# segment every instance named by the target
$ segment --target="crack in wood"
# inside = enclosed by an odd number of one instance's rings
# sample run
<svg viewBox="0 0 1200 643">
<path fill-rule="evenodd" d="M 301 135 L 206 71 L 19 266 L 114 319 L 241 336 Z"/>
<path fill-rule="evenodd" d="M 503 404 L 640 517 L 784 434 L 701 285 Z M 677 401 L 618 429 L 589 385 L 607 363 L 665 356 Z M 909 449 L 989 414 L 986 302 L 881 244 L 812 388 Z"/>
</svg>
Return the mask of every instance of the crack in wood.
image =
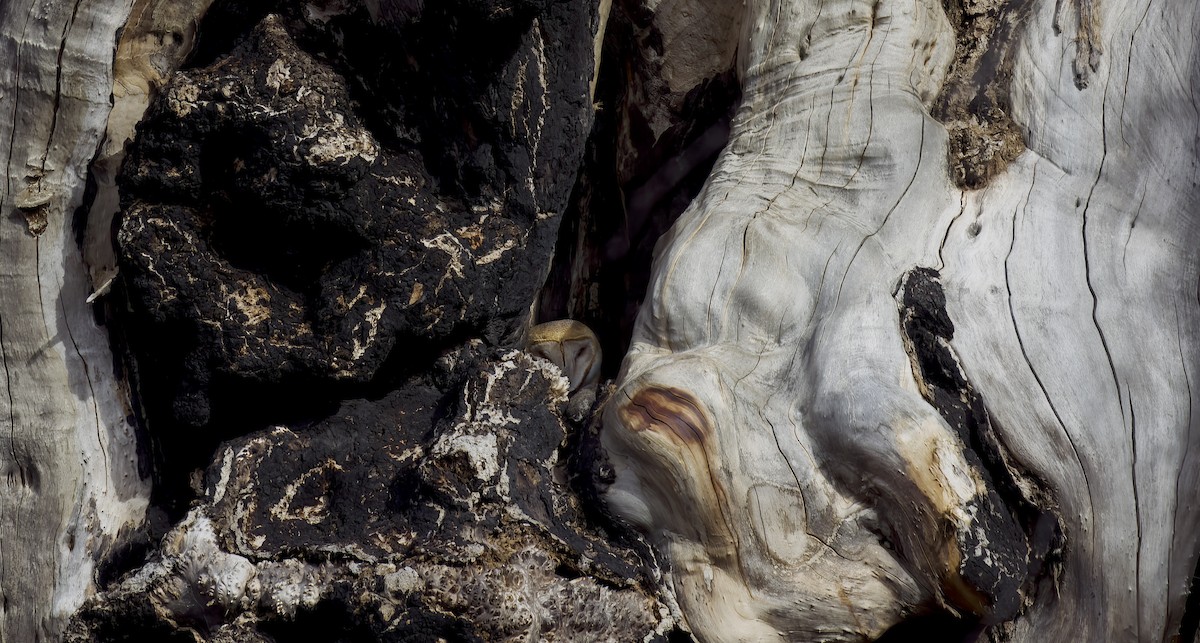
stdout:
<svg viewBox="0 0 1200 643">
<path fill-rule="evenodd" d="M 4 329 L 3 316 L 0 314 L 0 359 L 3 363 L 3 367 L 5 372 L 5 381 L 8 400 L 8 411 L 10 426 L 10 436 L 9 443 L 13 466 L 18 468 L 19 464 L 16 448 L 16 432 L 14 396 L 13 395 L 11 373 L 8 361 L 7 348 L 4 341 Z"/>
<path fill-rule="evenodd" d="M 914 268 L 905 273 L 896 294 L 903 340 L 921 396 L 940 414 L 961 440 L 968 463 L 979 470 L 988 490 L 981 496 L 974 517 L 975 524 L 959 545 L 962 551 L 963 580 L 982 593 L 989 608 L 988 623 L 999 623 L 1014 617 L 1022 610 L 1028 596 L 1036 591 L 1040 579 L 1055 573 L 1056 563 L 1050 556 L 1062 543 L 1061 525 L 1054 500 L 1045 483 L 1015 461 L 1002 441 L 984 400 L 971 384 L 953 348 L 954 326 L 948 315 L 939 273 L 931 268 Z M 1048 531 L 1047 520 L 1053 525 Z"/>
<path fill-rule="evenodd" d="M 954 225 L 962 216 L 965 212 L 965 204 L 966 192 L 960 193 L 960 206 L 958 214 L 954 216 L 948 225 L 941 241 L 939 245 L 938 254 L 939 263 L 938 270 L 945 269 L 945 263 L 943 253 L 947 240 L 949 239 L 950 233 Z"/>
<path fill-rule="evenodd" d="M 52 103 L 51 112 L 51 124 L 42 156 L 41 169 L 45 173 L 45 167 L 58 125 L 59 107 L 62 94 L 63 57 L 66 47 L 69 33 L 74 24 L 80 6 L 83 0 L 76 0 L 73 4 L 70 18 L 65 22 L 63 27 L 56 58 L 55 77 L 55 92 Z"/>
<path fill-rule="evenodd" d="M 913 186 L 921 168 L 925 146 L 925 120 L 922 119 L 921 134 L 917 158 L 912 175 L 900 195 L 884 216 L 882 221 L 876 229 L 865 236 L 860 242 L 848 263 L 839 285 L 833 308 L 837 309 L 845 281 L 856 259 L 867 241 L 879 234 L 887 224 L 889 219 L 903 201 Z"/>
<path fill-rule="evenodd" d="M 1190 584 L 1179 631 L 1179 641 L 1193 641 L 1197 635 L 1197 627 L 1200 623 L 1200 593 L 1196 592 L 1195 581 L 1200 578 L 1200 555 L 1197 555 L 1197 567 Z M 1187 394 L 1187 420 L 1186 424 L 1189 428 L 1193 426 L 1193 414 L 1194 396 L 1188 369 L 1188 363 L 1184 355 L 1182 342 L 1183 330 L 1178 304 L 1176 302 L 1175 307 L 1177 349 Z M 1183 494 L 1182 479 L 1192 442 L 1189 435 L 1185 440 L 1184 449 L 1175 478 L 1175 500 L 1172 512 L 1172 525 L 1179 526 L 1179 499 Z M 1168 569 L 1174 569 L 1173 561 L 1175 549 L 1173 547 L 1168 555 Z M 1167 596 L 1171 595 L 1172 578 L 1168 573 L 1167 580 Z M 1167 640 L 1169 621 L 1164 623 L 1163 640 Z"/>
<path fill-rule="evenodd" d="M 11 117 L 12 126 L 10 127 L 8 157 L 6 163 L 6 180 L 0 183 L 0 190 L 7 190 L 10 198 L 13 191 L 11 187 L 13 180 L 12 158 L 14 153 L 18 120 L 17 115 L 20 109 L 20 100 L 23 94 L 20 88 L 20 84 L 22 65 L 22 53 L 24 49 L 29 22 L 33 12 L 32 3 L 27 10 L 21 34 L 21 38 L 16 49 L 14 66 L 15 70 L 13 86 L 13 109 Z M 5 203 L 5 199 L 0 191 L 0 207 Z"/>
<path fill-rule="evenodd" d="M 82 371 L 86 380 L 90 395 L 89 399 L 93 412 L 95 424 L 95 433 L 98 447 L 101 453 L 105 476 L 105 492 L 108 493 L 111 474 L 109 467 L 109 455 L 102 436 L 102 424 L 99 412 L 98 397 L 92 379 L 88 363 L 84 357 L 71 329 L 66 309 L 60 295 L 59 302 L 59 308 L 63 316 L 63 324 L 76 355 L 83 366 Z"/>
</svg>

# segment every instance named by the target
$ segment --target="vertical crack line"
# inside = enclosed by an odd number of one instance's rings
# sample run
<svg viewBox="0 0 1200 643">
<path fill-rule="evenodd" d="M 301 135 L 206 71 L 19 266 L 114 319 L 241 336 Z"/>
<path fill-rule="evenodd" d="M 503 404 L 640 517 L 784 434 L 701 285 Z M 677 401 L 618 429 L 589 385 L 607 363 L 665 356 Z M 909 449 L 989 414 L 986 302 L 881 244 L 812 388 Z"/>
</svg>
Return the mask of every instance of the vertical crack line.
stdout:
<svg viewBox="0 0 1200 643">
<path fill-rule="evenodd" d="M 1188 364 L 1183 351 L 1182 345 L 1183 329 L 1177 301 L 1175 307 L 1177 347 L 1188 398 L 1186 429 L 1183 451 L 1176 474 L 1174 498 L 1172 516 L 1172 527 L 1178 527 L 1179 504 L 1181 493 L 1182 475 L 1185 469 L 1191 447 L 1193 427 L 1193 394 L 1188 371 Z M 1168 551 L 1167 598 L 1171 597 L 1171 572 L 1173 568 L 1173 556 L 1175 549 L 1173 545 Z M 1168 633 L 1166 629 L 1170 623 L 1169 618 L 1164 624 L 1163 640 L 1168 640 Z M 1179 635 L 1183 636 L 1184 624 L 1181 620 Z M 1187 619 L 1186 602 L 1183 618 Z"/>
<path fill-rule="evenodd" d="M 954 225 L 965 212 L 965 191 L 960 191 L 960 212 L 952 219 L 947 228 L 939 247 L 938 254 L 939 262 L 938 271 L 944 270 L 945 264 L 943 256 L 943 251 L 948 239 L 950 233 Z"/>
<path fill-rule="evenodd" d="M 874 108 L 874 90 L 875 84 L 873 80 L 876 66 L 892 27 L 892 21 L 889 19 L 879 46 L 869 68 L 868 89 L 868 100 L 869 114 L 867 136 L 855 168 L 841 188 L 847 188 L 859 174 L 865 161 L 871 142 L 873 134 Z M 873 40 L 877 20 L 882 0 L 876 0 L 872 6 L 871 23 L 869 27 L 869 36 L 856 66 L 860 66 L 866 55 Z M 857 82 L 851 91 L 851 104 L 853 104 L 853 97 Z M 848 121 L 852 118 L 850 110 L 847 110 L 847 117 Z"/>
<path fill-rule="evenodd" d="M 13 466 L 19 470 L 20 466 L 16 449 L 14 398 L 12 390 L 12 384 L 11 373 L 7 358 L 7 351 L 4 341 L 4 331 L 3 316 L 0 314 L 0 361 L 2 361 L 6 377 L 6 385 L 10 425 L 10 450 L 13 461 Z"/>
<path fill-rule="evenodd" d="M 721 323 L 722 327 L 726 327 L 730 324 L 729 317 L 734 298 L 733 296 L 742 280 L 750 261 L 748 250 L 748 235 L 751 227 L 760 213 L 756 213 L 747 221 L 743 230 L 741 259 L 738 273 L 730 290 L 730 294 L 727 298 L 722 309 L 722 316 Z M 740 333 L 741 323 L 735 327 L 735 340 L 740 342 Z"/>
<path fill-rule="evenodd" d="M 1135 525 L 1137 534 L 1139 558 L 1136 568 L 1135 584 L 1138 588 L 1135 592 L 1135 598 L 1140 606 L 1140 557 L 1141 543 L 1136 451 L 1136 425 L 1131 418 L 1126 418 L 1125 403 L 1122 399 L 1122 388 L 1110 347 L 1105 334 L 1098 320 L 1098 297 L 1092 280 L 1087 230 L 1090 204 L 1103 173 L 1108 151 L 1107 140 L 1107 100 L 1111 77 L 1111 73 L 1106 77 L 1101 109 L 1102 156 L 1096 175 L 1083 207 L 1081 233 L 1085 274 L 1085 278 L 1092 301 L 1091 316 L 1107 360 L 1116 390 L 1118 403 L 1123 426 L 1129 421 L 1130 447 L 1132 459 L 1131 472 L 1131 482 L 1135 507 Z M 1137 613 L 1137 637 L 1141 636 L 1141 608 L 1135 608 Z M 1130 405 L 1130 415 L 1132 415 L 1132 397 L 1126 394 Z"/>
<path fill-rule="evenodd" d="M 1142 618 L 1143 614 L 1140 591 L 1142 553 L 1143 549 L 1140 504 L 1138 496 L 1137 471 L 1138 459 L 1136 432 L 1136 416 L 1131 393 L 1127 391 L 1126 395 L 1129 400 L 1130 410 L 1132 462 L 1133 494 L 1135 509 L 1135 528 L 1137 547 L 1135 562 L 1135 603 L 1138 633 L 1142 632 Z"/>
<path fill-rule="evenodd" d="M 4 343 L 4 333 L 3 316 L 0 314 L 0 357 L 6 377 L 5 382 L 8 401 L 10 428 L 10 451 L 12 459 L 12 467 L 19 469 L 16 450 L 14 400 L 12 390 L 11 373 L 8 364 L 6 347 Z M 3 542 L 0 540 L 0 598 L 2 602 L 0 606 L 0 640 L 4 640 L 8 622 L 8 598 L 5 592 L 9 586 L 7 580 L 7 567 L 8 557 L 3 550 Z"/>
<path fill-rule="evenodd" d="M 1147 1 L 1146 8 L 1130 36 L 1125 80 L 1122 98 L 1121 112 L 1119 123 L 1122 141 L 1127 143 L 1124 132 L 1124 121 L 1125 107 L 1128 97 L 1128 87 L 1131 74 L 1132 65 L 1133 47 L 1137 32 L 1140 30 L 1149 12 L 1152 1 Z"/>
<path fill-rule="evenodd" d="M 1015 313 L 1011 283 L 1011 272 L 1010 261 L 1015 246 L 1017 214 L 1014 210 L 1012 221 L 1012 230 L 1009 248 L 1004 260 L 1005 282 L 1010 317 L 1021 353 L 1044 398 L 1068 442 L 1082 474 L 1088 497 L 1088 532 L 1090 536 L 1093 552 L 1095 547 L 1095 532 L 1090 526 L 1094 519 L 1094 498 L 1087 472 L 1087 467 L 1081 458 L 1070 432 L 1062 418 L 1046 388 L 1044 383 L 1033 364 L 1027 351 Z M 1025 198 L 1021 213 L 1025 217 L 1037 177 L 1037 166 L 1040 161 L 1035 161 L 1029 190 Z"/>
<path fill-rule="evenodd" d="M 706 313 L 706 341 L 711 343 L 713 340 L 712 318 L 713 300 L 726 264 L 726 259 L 728 255 L 729 241 L 727 238 L 723 248 L 722 256 L 719 268 L 714 280 L 708 301 Z M 721 328 L 717 328 L 719 333 Z"/>
<path fill-rule="evenodd" d="M 840 239 L 838 243 L 828 256 L 822 268 L 822 272 L 814 295 L 808 318 L 802 328 L 807 329 L 813 326 L 816 317 L 818 306 L 821 300 L 829 267 L 832 260 L 837 254 L 841 247 L 841 243 Z M 794 357 L 793 364 L 789 366 L 789 373 L 794 365 Z"/>
<path fill-rule="evenodd" d="M 22 93 L 20 85 L 22 65 L 22 54 L 26 41 L 27 30 L 33 11 L 33 6 L 31 1 L 22 29 L 20 41 L 16 49 L 14 81 L 12 88 L 13 101 L 12 124 L 10 130 L 8 156 L 6 163 L 7 173 L 6 180 L 9 185 L 13 181 L 12 162 L 15 146 L 15 133 L 17 128 L 20 100 Z M 8 189 L 8 185 L 2 185 L 0 189 Z M 4 199 L 0 197 L 0 205 Z"/>
<path fill-rule="evenodd" d="M 752 92 L 747 92 L 746 88 L 758 90 L 760 84 L 774 84 L 769 80 L 759 80 L 765 76 L 774 76 L 762 62 L 758 64 L 762 69 L 751 77 L 749 73 L 751 65 L 747 67 L 747 75 L 742 84 L 743 97 L 738 112 L 733 119 L 729 141 L 732 142 L 734 127 L 743 108 L 751 109 L 749 98 Z M 748 165 L 753 168 L 768 148 L 771 134 L 777 120 L 778 111 L 783 101 L 773 101 L 762 137 L 762 147 L 755 152 Z M 772 34 L 768 39 L 768 48 L 763 61 L 770 59 L 770 51 L 774 48 L 775 36 L 779 21 L 779 10 L 777 6 L 775 18 L 770 22 Z M 783 83 L 784 88 L 790 88 L 795 77 L 797 65 L 792 65 L 786 79 Z M 733 186 L 739 189 L 746 180 L 745 172 L 740 172 Z M 807 149 L 807 138 L 811 131 L 811 112 L 808 120 L 810 124 L 806 133 L 805 152 Z M 823 1 L 818 6 L 818 20 L 823 7 Z M 803 167 L 803 154 L 800 165 Z"/>
<path fill-rule="evenodd" d="M 57 54 L 55 89 L 55 94 L 53 99 L 50 132 L 46 140 L 46 146 L 43 153 L 41 167 L 44 172 L 50 148 L 55 135 L 58 122 L 58 113 L 62 94 L 63 58 L 69 33 L 76 19 L 81 0 L 76 0 L 72 9 L 71 17 L 64 25 Z"/>
<path fill-rule="evenodd" d="M 43 324 L 45 335 L 48 338 L 52 337 L 48 322 L 46 318 L 46 311 L 41 278 L 40 261 L 40 236 L 34 236 L 35 261 L 34 266 L 34 273 L 37 285 L 40 316 Z"/>
<path fill-rule="evenodd" d="M 109 492 L 109 483 L 111 476 L 109 469 L 109 456 L 102 437 L 102 425 L 98 407 L 98 400 L 93 382 L 90 376 L 89 364 L 83 355 L 73 335 L 65 306 L 60 295 L 59 300 L 59 307 L 63 316 L 63 322 L 75 353 L 83 365 L 83 370 L 89 389 L 91 405 L 93 410 L 97 443 L 101 453 L 105 476 L 105 492 Z"/>
<path fill-rule="evenodd" d="M 1146 196 L 1148 191 L 1148 187 L 1143 187 L 1142 194 L 1140 198 L 1139 203 L 1129 226 L 1127 237 L 1122 249 L 1122 267 L 1128 277 L 1128 270 L 1126 261 L 1127 255 L 1127 249 L 1133 234 L 1136 227 L 1136 223 L 1141 214 Z"/>
<path fill-rule="evenodd" d="M 885 215 L 877 228 L 872 232 L 863 237 L 850 260 L 839 284 L 833 307 L 835 311 L 840 301 L 840 295 L 843 289 L 845 281 L 857 257 L 868 240 L 874 238 L 886 225 L 892 214 L 896 211 L 911 189 L 920 170 L 923 162 L 926 123 L 924 113 L 919 116 L 921 123 L 921 134 L 918 149 L 918 158 L 909 181 L 899 197 Z"/>
<path fill-rule="evenodd" d="M 1088 226 L 1088 213 L 1091 201 L 1102 175 L 1107 156 L 1107 142 L 1106 107 L 1109 83 L 1106 79 L 1104 96 L 1102 100 L 1101 112 L 1102 156 L 1098 170 L 1085 202 L 1082 217 L 1081 235 L 1085 273 L 1085 279 L 1092 301 L 1091 317 L 1100 339 L 1113 379 L 1117 394 L 1117 399 L 1122 418 L 1122 423 L 1125 424 L 1125 405 L 1121 398 L 1122 389 L 1105 333 L 1099 323 L 1097 314 L 1098 304 L 1098 297 L 1091 278 L 1090 257 L 1087 232 Z"/>
<path fill-rule="evenodd" d="M 668 290 L 679 262 L 686 253 L 684 251 L 700 233 L 703 228 L 716 211 L 728 200 L 729 192 L 726 192 L 720 204 L 710 206 L 706 203 L 702 206 L 705 211 L 703 218 L 699 221 L 695 229 L 688 235 L 687 239 L 677 244 L 673 242 L 671 245 L 678 249 L 674 250 L 670 265 L 661 281 L 661 290 L 666 291 Z M 668 332 L 666 333 L 667 347 L 672 352 L 676 351 L 675 344 L 673 340 L 674 333 L 670 332 L 673 318 L 668 311 L 664 313 L 665 325 Z M 648 289 L 647 298 L 651 293 Z M 656 296 L 655 300 L 662 299 Z M 652 282 L 649 287 L 654 287 Z"/>
<path fill-rule="evenodd" d="M 798 491 L 802 494 L 805 487 L 800 481 L 795 469 L 790 460 L 783 450 L 779 439 L 777 427 L 765 414 L 762 414 L 760 409 L 760 416 L 766 420 L 771 429 L 772 436 L 776 447 L 780 455 L 796 483 Z"/>
</svg>

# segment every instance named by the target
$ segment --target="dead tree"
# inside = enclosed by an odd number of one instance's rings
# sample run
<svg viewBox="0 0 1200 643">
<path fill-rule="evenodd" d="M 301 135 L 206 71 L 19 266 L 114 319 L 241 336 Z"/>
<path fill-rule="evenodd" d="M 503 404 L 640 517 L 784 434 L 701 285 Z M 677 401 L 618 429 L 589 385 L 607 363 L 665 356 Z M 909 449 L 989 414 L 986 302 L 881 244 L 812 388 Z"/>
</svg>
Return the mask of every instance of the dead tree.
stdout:
<svg viewBox="0 0 1200 643">
<path fill-rule="evenodd" d="M 1186 2 L 950 2 L 950 20 L 941 2 L 748 2 L 738 16 L 737 67 L 743 94 L 729 141 L 701 193 L 658 245 L 649 288 L 605 423 L 604 439 L 617 473 L 607 499 L 666 551 L 683 614 L 704 640 L 860 640 L 930 608 L 972 618 L 1004 640 L 1177 640 L 1194 636 L 1196 604 L 1188 599 L 1197 559 L 1197 422 L 1192 413 L 1200 320 L 1196 242 L 1200 215 L 1198 87 L 1196 8 Z M 679 37 L 664 40 L 663 70 L 704 65 L 673 6 L 657 19 Z M 703 21 L 708 3 L 694 2 L 688 15 Z"/>
<path fill-rule="evenodd" d="M 599 410 L 603 498 L 611 513 L 640 531 L 661 555 L 664 582 L 656 598 L 597 537 L 555 472 L 567 420 L 588 413 L 552 368 L 515 353 L 482 354 L 479 345 L 516 346 L 558 223 L 587 126 L 608 2 L 578 4 L 583 20 L 569 21 L 557 3 L 487 3 L 479 24 L 513 26 L 508 53 L 483 66 L 506 94 L 463 116 L 440 161 L 409 149 L 409 121 L 385 138 L 379 123 L 414 118 L 401 108 L 363 116 L 336 54 L 300 51 L 327 36 L 330 17 L 348 14 L 377 34 L 405 33 L 430 8 L 409 0 L 313 3 L 261 19 L 246 46 L 173 84 L 134 169 L 156 186 L 119 215 L 121 166 L 137 123 L 188 53 L 209 3 L 199 0 L 42 2 L 18 0 L 0 5 L 0 324 L 0 470 L 0 641 L 57 640 L 80 605 L 91 611 L 71 630 L 78 641 L 120 624 L 121 606 L 209 637 L 246 637 L 269 596 L 277 620 L 314 606 L 285 603 L 296 577 L 315 595 L 374 596 L 376 579 L 393 593 L 380 629 L 434 615 L 457 628 L 485 619 L 430 578 L 460 572 L 445 561 L 400 569 L 397 550 L 416 546 L 418 514 L 394 509 L 394 485 L 415 479 L 445 506 L 485 507 L 464 520 L 527 530 L 518 544 L 543 543 L 501 562 L 528 575 L 522 592 L 570 592 L 579 606 L 597 600 L 657 637 L 677 621 L 702 641 L 861 640 L 929 622 L 1001 640 L 1194 640 L 1200 615 L 1193 587 L 1200 545 L 1200 433 L 1192 413 L 1200 331 L 1200 51 L 1200 8 L 1180 0 L 790 0 L 619 2 L 614 10 L 639 15 L 643 66 L 625 70 L 617 157 L 627 159 L 671 132 L 705 83 L 728 76 L 741 92 L 726 144 L 697 196 L 658 243 L 649 283 L 614 392 Z M 238 338 L 237 364 L 204 364 L 231 382 L 251 381 L 279 356 L 297 376 L 360 398 L 402 337 L 434 341 L 430 366 L 383 403 L 356 402 L 307 433 L 276 426 L 216 449 L 194 508 L 136 580 L 98 589 L 96 569 L 144 523 L 151 485 L 131 366 L 96 312 L 123 266 L 161 277 L 162 291 L 140 284 L 145 301 L 183 298 L 220 338 Z M 311 125 L 313 144 L 290 171 L 387 198 L 443 227 L 371 256 L 365 281 L 409 260 L 439 274 L 405 273 L 365 294 L 350 277 L 330 281 L 330 337 L 308 325 L 324 308 L 202 245 L 206 205 L 152 202 L 179 176 L 150 176 L 171 153 L 170 127 L 221 103 L 212 123 Z M 340 490 L 361 465 L 388 471 L 387 485 L 297 509 L 290 503 L 306 479 Z M 316 546 L 329 507 L 398 510 L 383 520 L 393 532 L 353 532 Z M 571 610 L 518 627 L 489 611 L 484 631 L 526 638 L 552 620 L 571 631 Z M 469 167 L 471 190 L 447 195 L 448 176 L 492 134 L 495 155 Z M 552 339 L 566 370 L 594 378 L 597 365 L 571 363 L 566 338 L 599 355 L 584 331 Z M 209 423 L 207 391 L 186 391 L 177 405 L 197 428 Z M 247 317 L 206 317 L 205 295 L 226 293 Z M 197 256 L 211 268 L 190 290 L 167 288 Z M 549 426 L 536 460 L 515 446 L 535 434 L 505 426 Z M 350 558 L 317 565 L 283 556 L 307 546 Z M 404 416 L 439 425 L 403 425 L 404 445 L 378 419 Z M 441 398 L 457 396 L 467 410 L 440 421 Z M 487 565 L 462 576 L 493 592 Z M 212 156 L 236 173 L 258 160 Z M 431 536 L 425 554 L 460 547 Z M 245 179 L 268 193 L 277 173 Z M 720 127 L 698 147 L 715 150 L 725 133 Z M 263 319 L 283 320 L 277 335 L 262 335 Z M 382 442 L 348 440 L 355 425 Z M 310 121 L 287 122 L 281 100 Z M 322 448 L 321 464 L 289 469 Z M 127 239 L 114 246 L 114 215 Z M 394 221 L 396 236 L 417 228 Z"/>
</svg>

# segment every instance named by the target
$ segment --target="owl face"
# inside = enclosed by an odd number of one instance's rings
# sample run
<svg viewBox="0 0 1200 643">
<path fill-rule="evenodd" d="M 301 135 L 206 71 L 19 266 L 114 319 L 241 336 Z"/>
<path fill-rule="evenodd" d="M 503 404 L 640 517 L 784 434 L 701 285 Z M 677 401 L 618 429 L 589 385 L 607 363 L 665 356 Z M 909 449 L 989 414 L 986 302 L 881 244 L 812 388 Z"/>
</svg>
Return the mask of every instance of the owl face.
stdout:
<svg viewBox="0 0 1200 643">
<path fill-rule="evenodd" d="M 598 340 L 589 327 L 575 320 L 560 320 L 536 325 L 530 329 L 529 338 L 526 343 L 526 350 L 531 354 L 546 359 L 560 368 L 571 383 L 571 392 L 596 384 L 599 379 L 602 354 Z"/>
</svg>

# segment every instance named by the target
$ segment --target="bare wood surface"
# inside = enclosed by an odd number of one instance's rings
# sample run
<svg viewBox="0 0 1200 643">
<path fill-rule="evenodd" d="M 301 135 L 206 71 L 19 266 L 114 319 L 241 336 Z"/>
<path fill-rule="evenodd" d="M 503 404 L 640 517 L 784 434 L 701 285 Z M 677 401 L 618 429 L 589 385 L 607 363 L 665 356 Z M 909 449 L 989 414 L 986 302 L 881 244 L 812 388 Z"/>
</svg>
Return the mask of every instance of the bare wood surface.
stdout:
<svg viewBox="0 0 1200 643">
<path fill-rule="evenodd" d="M 111 256 L 110 217 L 90 224 L 81 242 L 91 250 L 87 266 L 73 226 L 77 208 L 83 203 L 88 166 L 103 143 L 107 124 L 111 130 L 104 146 L 108 157 L 119 153 L 149 98 L 129 107 L 138 79 L 153 83 L 144 71 L 155 66 L 161 77 L 183 57 L 165 19 L 152 24 L 153 3 L 138 2 L 138 16 L 127 26 L 131 3 L 105 0 L 82 0 L 70 3 L 36 1 L 4 3 L 0 11 L 0 152 L 5 160 L 0 188 L 0 382 L 0 462 L 5 488 L 0 507 L 0 641 L 58 640 L 66 618 L 93 592 L 95 566 L 144 515 L 149 495 L 148 474 L 140 464 L 128 387 L 115 371 L 107 332 L 95 322 L 89 268 L 98 268 L 102 287 L 112 266 L 101 266 L 104 255 Z M 122 107 L 109 124 L 114 89 L 113 66 L 118 30 L 125 27 L 117 92 Z M 183 25 L 194 27 L 195 7 L 179 5 Z M 111 183 L 112 171 L 102 177 Z"/>
<path fill-rule="evenodd" d="M 702 640 L 852 640 L 876 636 L 918 610 L 936 606 L 1024 640 L 1169 640 L 1178 633 L 1197 552 L 1196 423 L 1192 415 L 1198 310 L 1196 238 L 1200 204 L 1195 6 L 1168 2 L 1034 2 L 1015 37 L 1010 106 L 1029 148 L 981 190 L 962 190 L 950 179 L 946 127 L 929 116 L 956 56 L 954 34 L 939 2 L 748 2 L 740 50 L 743 98 L 728 145 L 700 195 L 659 245 L 651 284 L 602 434 L 618 476 L 607 497 L 616 511 L 654 536 L 668 555 L 681 608 Z"/>
</svg>

